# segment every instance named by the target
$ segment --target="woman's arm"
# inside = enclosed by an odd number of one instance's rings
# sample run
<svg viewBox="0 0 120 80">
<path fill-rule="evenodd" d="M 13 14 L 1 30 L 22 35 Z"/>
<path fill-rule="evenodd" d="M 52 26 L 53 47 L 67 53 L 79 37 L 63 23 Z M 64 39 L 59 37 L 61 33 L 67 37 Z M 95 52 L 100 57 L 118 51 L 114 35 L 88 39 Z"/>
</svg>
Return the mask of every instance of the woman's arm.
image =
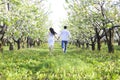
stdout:
<svg viewBox="0 0 120 80">
<path fill-rule="evenodd" d="M 57 40 L 58 40 L 58 36 L 56 35 L 54 35 Z"/>
</svg>

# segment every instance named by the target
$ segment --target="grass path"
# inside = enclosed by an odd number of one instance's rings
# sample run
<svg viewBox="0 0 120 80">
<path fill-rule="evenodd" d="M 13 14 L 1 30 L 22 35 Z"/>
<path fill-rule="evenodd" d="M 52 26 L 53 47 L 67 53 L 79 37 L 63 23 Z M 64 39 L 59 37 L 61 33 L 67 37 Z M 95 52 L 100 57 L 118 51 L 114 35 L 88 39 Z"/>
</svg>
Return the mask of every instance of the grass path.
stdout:
<svg viewBox="0 0 120 80">
<path fill-rule="evenodd" d="M 24 49 L 11 51 L 5 50 L 3 56 L 1 53 L 0 56 L 0 80 L 120 80 L 120 55 L 118 54 L 109 54 L 103 51 L 99 52 L 95 51 L 85 50 L 79 49 L 73 46 L 70 46 L 68 49 L 67 53 L 65 55 L 61 50 L 61 49 L 59 45 L 55 45 L 55 47 L 54 51 L 52 55 L 49 55 L 49 51 L 47 47 L 47 45 L 46 45 L 43 47 L 34 48 L 28 49 Z"/>
</svg>

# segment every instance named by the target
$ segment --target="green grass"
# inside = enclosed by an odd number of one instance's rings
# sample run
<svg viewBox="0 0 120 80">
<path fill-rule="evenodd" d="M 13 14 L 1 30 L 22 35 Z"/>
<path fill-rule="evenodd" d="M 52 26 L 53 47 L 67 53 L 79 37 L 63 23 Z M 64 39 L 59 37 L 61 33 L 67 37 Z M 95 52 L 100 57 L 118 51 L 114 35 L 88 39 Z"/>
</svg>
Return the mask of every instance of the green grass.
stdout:
<svg viewBox="0 0 120 80">
<path fill-rule="evenodd" d="M 53 52 L 52 55 L 49 55 L 49 51 L 47 45 L 45 45 L 41 47 L 21 49 L 21 50 L 8 51 L 8 47 L 5 47 L 4 49 L 4 53 L 2 54 L 0 54 L 0 80 L 120 80 L 120 48 L 116 46 L 115 45 L 116 50 L 114 54 L 111 54 L 107 53 L 107 50 L 105 46 L 101 51 L 93 51 L 85 49 L 77 48 L 74 46 L 70 46 L 66 54 L 63 53 L 60 47 L 60 45 L 56 44 Z"/>
</svg>

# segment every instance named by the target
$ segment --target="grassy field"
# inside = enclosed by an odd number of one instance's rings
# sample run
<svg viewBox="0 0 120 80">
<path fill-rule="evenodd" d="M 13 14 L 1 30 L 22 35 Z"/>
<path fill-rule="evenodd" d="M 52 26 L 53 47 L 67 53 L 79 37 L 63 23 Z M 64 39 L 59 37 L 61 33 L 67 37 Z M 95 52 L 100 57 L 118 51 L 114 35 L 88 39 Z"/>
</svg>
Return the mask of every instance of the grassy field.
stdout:
<svg viewBox="0 0 120 80">
<path fill-rule="evenodd" d="M 100 52 L 98 51 L 93 51 L 85 49 L 77 48 L 74 46 L 70 46 L 66 54 L 63 53 L 60 47 L 60 45 L 56 44 L 53 52 L 52 55 L 49 55 L 49 51 L 47 45 L 45 45 L 41 47 L 21 49 L 21 50 L 8 51 L 8 49 L 6 46 L 3 54 L 0 54 L 0 80 L 120 80 L 120 47 L 115 46 L 115 50 L 116 49 L 114 54 L 107 53 L 107 49 L 105 46 Z"/>
</svg>

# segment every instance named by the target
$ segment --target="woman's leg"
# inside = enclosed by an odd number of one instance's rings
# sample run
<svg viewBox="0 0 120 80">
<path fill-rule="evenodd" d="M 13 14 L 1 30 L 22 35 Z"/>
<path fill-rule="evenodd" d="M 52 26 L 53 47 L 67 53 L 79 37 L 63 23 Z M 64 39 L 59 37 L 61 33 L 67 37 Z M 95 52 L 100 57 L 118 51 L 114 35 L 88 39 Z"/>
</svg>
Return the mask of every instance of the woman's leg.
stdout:
<svg viewBox="0 0 120 80">
<path fill-rule="evenodd" d="M 51 55 L 52 54 L 54 45 L 50 45 L 49 47 L 49 51 Z"/>
</svg>

